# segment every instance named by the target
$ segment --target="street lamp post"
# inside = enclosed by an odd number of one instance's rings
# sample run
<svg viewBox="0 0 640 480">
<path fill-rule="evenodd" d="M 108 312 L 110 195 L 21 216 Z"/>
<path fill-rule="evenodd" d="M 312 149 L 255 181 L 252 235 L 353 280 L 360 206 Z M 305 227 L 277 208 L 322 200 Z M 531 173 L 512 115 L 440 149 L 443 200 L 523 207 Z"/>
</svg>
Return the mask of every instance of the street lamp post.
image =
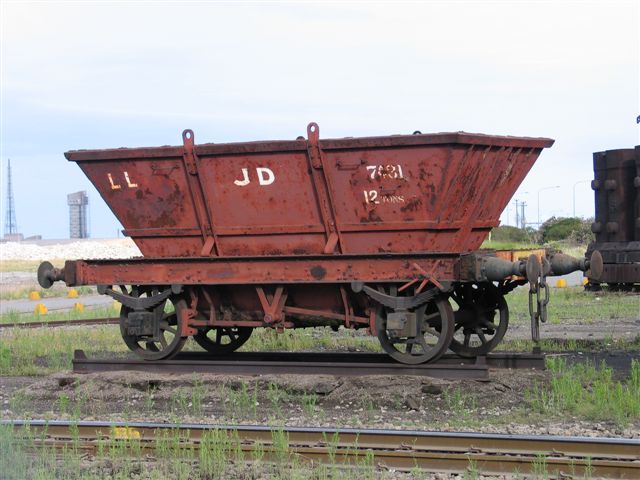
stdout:
<svg viewBox="0 0 640 480">
<path fill-rule="evenodd" d="M 516 227 L 519 228 L 525 229 L 526 227 L 525 223 L 524 210 L 526 203 L 524 200 L 515 199 L 516 219 Z M 525 195 L 530 192 L 527 191 L 517 193 L 520 195 Z"/>
<path fill-rule="evenodd" d="M 573 217 L 576 217 L 575 204 L 575 189 L 577 185 L 590 182 L 588 181 L 590 180 L 584 180 L 574 183 L 573 188 Z"/>
<path fill-rule="evenodd" d="M 551 186 L 549 187 L 545 187 L 541 189 L 538 190 L 537 195 L 538 224 L 538 228 L 539 230 L 541 224 L 540 217 L 540 193 L 543 191 L 553 189 L 560 188 L 560 186 Z"/>
</svg>

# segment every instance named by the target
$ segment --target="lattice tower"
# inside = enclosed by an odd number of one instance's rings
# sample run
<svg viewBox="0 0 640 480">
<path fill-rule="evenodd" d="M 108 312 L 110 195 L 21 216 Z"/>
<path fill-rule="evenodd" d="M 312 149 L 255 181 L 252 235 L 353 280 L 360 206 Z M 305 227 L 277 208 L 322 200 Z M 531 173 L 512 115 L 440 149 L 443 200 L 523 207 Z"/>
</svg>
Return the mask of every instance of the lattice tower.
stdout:
<svg viewBox="0 0 640 480">
<path fill-rule="evenodd" d="M 12 179 L 10 159 L 9 158 L 7 169 L 7 201 L 6 205 L 5 228 L 5 235 L 13 235 L 18 233 L 18 229 L 17 225 L 15 207 L 12 184 Z"/>
</svg>

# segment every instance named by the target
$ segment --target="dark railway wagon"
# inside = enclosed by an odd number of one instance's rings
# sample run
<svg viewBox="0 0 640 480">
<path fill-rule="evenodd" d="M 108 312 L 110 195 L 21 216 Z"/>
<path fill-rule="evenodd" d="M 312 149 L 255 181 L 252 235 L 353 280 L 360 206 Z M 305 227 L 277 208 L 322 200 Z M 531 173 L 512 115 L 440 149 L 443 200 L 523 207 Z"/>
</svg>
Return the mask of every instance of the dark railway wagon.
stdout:
<svg viewBox="0 0 640 480">
<path fill-rule="evenodd" d="M 598 288 L 604 282 L 612 289 L 629 289 L 640 285 L 640 145 L 634 148 L 619 149 L 593 153 L 594 177 L 592 184 L 595 196 L 595 220 L 591 227 L 597 239 L 588 246 L 587 256 L 597 249 L 603 257 L 603 273 L 597 278 L 589 278 L 589 286 Z"/>
<path fill-rule="evenodd" d="M 479 135 L 465 132 L 319 140 L 319 126 L 312 122 L 307 129 L 308 138 L 298 140 L 195 145 L 193 131 L 183 132 L 183 146 L 73 151 L 64 154 L 84 171 L 145 256 L 137 259 L 68 261 L 60 271 L 45 262 L 37 273 L 43 287 L 62 279 L 69 285 L 93 284 L 122 303 L 121 334 L 129 347 L 145 359 L 161 359 L 176 354 L 190 335 L 212 354 L 226 354 L 244 344 L 255 327 L 286 328 L 321 326 L 364 328 L 379 338 L 384 350 L 401 362 L 420 363 L 436 359 L 448 349 L 469 356 L 487 353 L 499 343 L 508 326 L 508 309 L 503 296 L 515 286 L 530 282 L 532 294 L 531 310 L 534 338 L 549 297 L 543 278 L 548 274 L 589 268 L 592 259 L 579 261 L 559 254 L 541 263 L 536 256 L 514 261 L 498 258 L 494 253 L 477 251 L 490 230 L 499 223 L 499 215 L 542 151 L 553 144 L 551 139 Z"/>
</svg>

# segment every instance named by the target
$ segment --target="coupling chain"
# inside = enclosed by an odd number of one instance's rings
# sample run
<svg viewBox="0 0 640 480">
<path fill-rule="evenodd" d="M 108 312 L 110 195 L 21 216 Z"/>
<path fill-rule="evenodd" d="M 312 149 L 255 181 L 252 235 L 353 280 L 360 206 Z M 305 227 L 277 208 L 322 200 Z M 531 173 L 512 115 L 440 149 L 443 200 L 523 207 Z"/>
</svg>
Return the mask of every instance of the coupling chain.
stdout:
<svg viewBox="0 0 640 480">
<path fill-rule="evenodd" d="M 547 259 L 543 257 L 542 262 L 542 266 L 539 278 L 537 282 L 530 284 L 529 297 L 529 310 L 531 321 L 531 326 L 532 340 L 537 344 L 540 338 L 539 329 L 540 322 L 546 323 L 548 314 L 547 308 L 550 298 L 550 292 L 549 287 L 546 281 L 546 277 L 550 270 L 550 265 Z"/>
</svg>

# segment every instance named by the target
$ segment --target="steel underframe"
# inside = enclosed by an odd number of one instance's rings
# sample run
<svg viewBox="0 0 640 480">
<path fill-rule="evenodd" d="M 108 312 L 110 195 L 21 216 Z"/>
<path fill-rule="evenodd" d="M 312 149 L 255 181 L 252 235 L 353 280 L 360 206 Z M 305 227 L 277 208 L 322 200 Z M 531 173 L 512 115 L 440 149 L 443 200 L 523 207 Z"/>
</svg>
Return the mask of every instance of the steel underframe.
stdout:
<svg viewBox="0 0 640 480">
<path fill-rule="evenodd" d="M 170 284 L 193 285 L 272 285 L 304 283 L 392 282 L 396 283 L 425 278 L 425 274 L 440 281 L 469 281 L 474 279 L 463 277 L 459 269 L 460 253 L 427 253 L 419 254 L 343 255 L 224 257 L 147 258 L 100 260 L 74 260 L 65 262 L 64 281 L 68 286 L 125 284 L 146 285 L 165 285 Z"/>
</svg>

